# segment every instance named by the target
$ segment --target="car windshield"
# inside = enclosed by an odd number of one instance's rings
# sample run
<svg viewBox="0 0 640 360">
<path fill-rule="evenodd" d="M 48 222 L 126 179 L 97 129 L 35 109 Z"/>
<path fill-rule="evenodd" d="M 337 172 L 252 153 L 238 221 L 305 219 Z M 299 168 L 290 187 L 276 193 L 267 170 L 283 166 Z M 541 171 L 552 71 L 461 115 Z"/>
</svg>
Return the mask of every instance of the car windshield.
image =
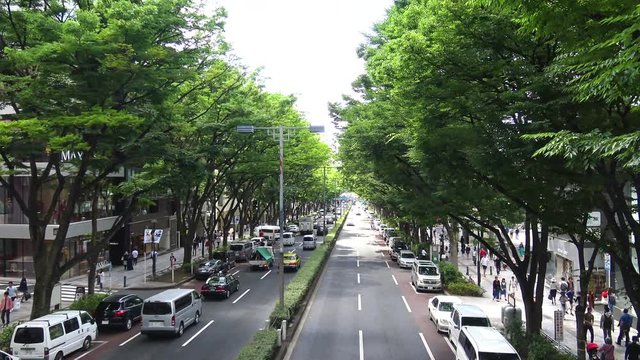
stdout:
<svg viewBox="0 0 640 360">
<path fill-rule="evenodd" d="M 462 326 L 475 326 L 486 327 L 490 327 L 490 324 L 488 318 L 478 317 L 462 317 Z"/>
<path fill-rule="evenodd" d="M 97 306 L 96 311 L 98 313 L 100 313 L 104 311 L 112 311 L 119 310 L 120 306 L 120 302 L 102 302 Z"/>
<path fill-rule="evenodd" d="M 430 266 L 420 266 L 418 269 L 418 273 L 421 275 L 433 275 L 431 276 L 438 275 L 438 273 L 437 268 Z"/>
<path fill-rule="evenodd" d="M 404 258 L 415 258 L 415 255 L 412 253 L 401 253 L 401 257 Z"/>
<path fill-rule="evenodd" d="M 400 250 L 404 250 L 408 249 L 407 245 L 406 245 L 403 243 L 395 243 L 394 246 L 395 249 L 399 251 Z"/>
<path fill-rule="evenodd" d="M 22 327 L 15 330 L 14 342 L 20 344 L 29 344 L 42 343 L 44 340 L 44 335 L 43 328 L 29 327 Z"/>
<path fill-rule="evenodd" d="M 448 312 L 452 312 L 453 310 L 453 303 L 449 302 L 440 302 L 439 307 L 439 311 Z"/>
<path fill-rule="evenodd" d="M 226 284 L 226 278 L 224 277 L 211 277 L 207 282 L 207 284 L 212 285 L 222 285 Z"/>
<path fill-rule="evenodd" d="M 171 307 L 170 303 L 166 302 L 145 302 L 143 305 L 143 314 L 152 315 L 165 315 L 171 313 Z"/>
<path fill-rule="evenodd" d="M 210 267 L 214 266 L 215 262 L 211 261 L 207 262 L 201 263 L 199 267 L 202 268 L 206 267 Z"/>
<path fill-rule="evenodd" d="M 509 353 L 495 353 L 481 352 L 480 351 L 478 360 L 519 360 L 519 358 L 517 354 Z"/>
<path fill-rule="evenodd" d="M 235 251 L 239 251 L 243 250 L 243 247 L 245 247 L 241 244 L 233 244 L 231 245 L 230 246 L 230 250 Z"/>
<path fill-rule="evenodd" d="M 290 256 L 285 256 L 284 259 L 290 261 L 294 261 L 296 260 L 296 256 L 294 255 L 288 255 Z"/>
<path fill-rule="evenodd" d="M 222 252 L 214 252 L 213 254 L 213 258 L 215 259 L 222 260 L 226 259 L 226 253 Z"/>
</svg>

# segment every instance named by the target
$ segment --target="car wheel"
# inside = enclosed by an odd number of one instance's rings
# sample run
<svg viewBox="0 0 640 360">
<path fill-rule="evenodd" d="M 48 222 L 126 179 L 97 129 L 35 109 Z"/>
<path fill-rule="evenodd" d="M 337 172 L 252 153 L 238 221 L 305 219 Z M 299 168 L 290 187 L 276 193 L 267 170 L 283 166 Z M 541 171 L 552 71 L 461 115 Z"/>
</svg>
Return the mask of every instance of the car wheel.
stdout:
<svg viewBox="0 0 640 360">
<path fill-rule="evenodd" d="M 126 330 L 130 330 L 132 327 L 132 320 L 129 318 L 126 320 L 125 327 Z"/>
<path fill-rule="evenodd" d="M 58 352 L 55 357 L 55 360 L 62 360 L 63 358 L 63 354 L 62 352 Z"/>
<path fill-rule="evenodd" d="M 200 321 L 200 315 L 198 310 L 195 315 L 194 322 L 196 324 L 198 324 Z"/>
<path fill-rule="evenodd" d="M 178 331 L 177 334 L 178 337 L 182 336 L 184 332 L 184 325 L 182 321 L 179 325 Z"/>
<path fill-rule="evenodd" d="M 82 349 L 84 351 L 88 351 L 91 346 L 91 336 L 90 338 L 89 336 L 85 338 L 83 342 Z"/>
</svg>

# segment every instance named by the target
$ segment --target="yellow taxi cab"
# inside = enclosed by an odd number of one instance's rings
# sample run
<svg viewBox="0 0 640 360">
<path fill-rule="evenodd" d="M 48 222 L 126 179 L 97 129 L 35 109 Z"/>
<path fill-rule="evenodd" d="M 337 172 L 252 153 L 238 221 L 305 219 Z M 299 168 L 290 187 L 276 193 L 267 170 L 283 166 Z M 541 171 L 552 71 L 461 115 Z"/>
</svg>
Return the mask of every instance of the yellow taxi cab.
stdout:
<svg viewBox="0 0 640 360">
<path fill-rule="evenodd" d="M 300 268 L 301 264 L 301 259 L 299 255 L 298 255 L 294 252 L 287 252 L 283 254 L 283 258 L 284 270 L 291 270 L 296 271 Z"/>
</svg>

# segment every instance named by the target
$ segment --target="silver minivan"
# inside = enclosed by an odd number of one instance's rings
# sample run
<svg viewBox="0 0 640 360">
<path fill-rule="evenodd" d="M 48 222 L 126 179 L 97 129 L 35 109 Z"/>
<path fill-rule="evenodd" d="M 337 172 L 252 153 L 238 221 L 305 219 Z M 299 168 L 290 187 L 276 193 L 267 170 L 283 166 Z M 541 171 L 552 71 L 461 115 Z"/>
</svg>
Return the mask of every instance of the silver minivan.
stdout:
<svg viewBox="0 0 640 360">
<path fill-rule="evenodd" d="M 254 247 L 252 241 L 234 241 L 236 242 L 231 242 L 229 246 L 229 250 L 234 252 L 237 261 L 248 261 L 254 253 Z"/>
<path fill-rule="evenodd" d="M 199 323 L 202 312 L 202 300 L 201 296 L 197 291 L 190 289 L 170 289 L 164 291 L 149 298 L 144 301 L 142 309 L 142 326 L 141 333 L 149 335 L 162 334 L 172 334 L 180 336 L 184 333 L 184 329 L 190 325 Z"/>
</svg>

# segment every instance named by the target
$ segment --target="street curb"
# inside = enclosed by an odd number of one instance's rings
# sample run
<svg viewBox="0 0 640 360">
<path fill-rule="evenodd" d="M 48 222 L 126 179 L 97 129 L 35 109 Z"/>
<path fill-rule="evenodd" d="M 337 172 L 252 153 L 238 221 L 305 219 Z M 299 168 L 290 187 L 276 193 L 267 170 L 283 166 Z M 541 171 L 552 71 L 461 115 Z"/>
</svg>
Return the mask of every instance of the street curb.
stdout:
<svg viewBox="0 0 640 360">
<path fill-rule="evenodd" d="M 140 286 L 134 286 L 123 288 L 118 289 L 118 291 L 127 290 L 155 290 L 170 289 L 188 282 L 194 279 L 195 279 L 195 275 L 193 275 L 180 281 L 175 283 L 168 283 L 167 285 L 155 286 L 146 287 Z"/>
</svg>

